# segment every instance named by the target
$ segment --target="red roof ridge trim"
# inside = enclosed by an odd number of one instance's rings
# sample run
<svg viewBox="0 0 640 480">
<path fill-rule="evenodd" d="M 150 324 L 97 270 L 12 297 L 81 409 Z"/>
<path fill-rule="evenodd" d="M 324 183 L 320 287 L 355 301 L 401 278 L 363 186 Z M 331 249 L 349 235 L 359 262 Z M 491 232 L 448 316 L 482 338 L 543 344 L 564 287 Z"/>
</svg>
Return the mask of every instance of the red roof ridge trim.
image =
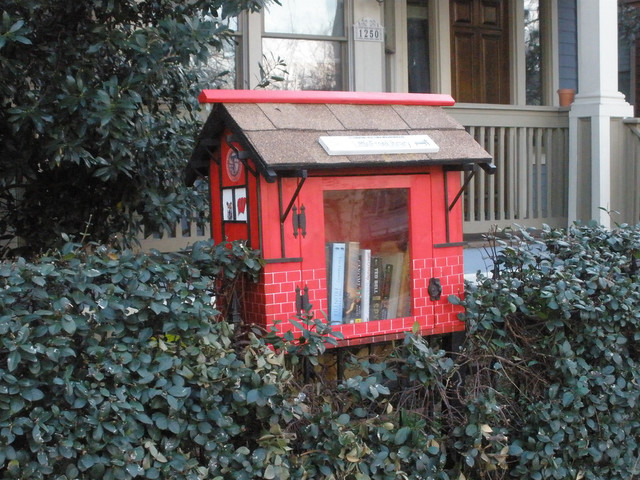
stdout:
<svg viewBox="0 0 640 480">
<path fill-rule="evenodd" d="M 302 91 L 280 90 L 241 90 L 207 89 L 202 91 L 198 98 L 200 103 L 290 103 L 313 104 L 342 104 L 401 105 L 451 106 L 455 104 L 454 98 L 447 94 L 371 92 L 333 91 Z"/>
</svg>

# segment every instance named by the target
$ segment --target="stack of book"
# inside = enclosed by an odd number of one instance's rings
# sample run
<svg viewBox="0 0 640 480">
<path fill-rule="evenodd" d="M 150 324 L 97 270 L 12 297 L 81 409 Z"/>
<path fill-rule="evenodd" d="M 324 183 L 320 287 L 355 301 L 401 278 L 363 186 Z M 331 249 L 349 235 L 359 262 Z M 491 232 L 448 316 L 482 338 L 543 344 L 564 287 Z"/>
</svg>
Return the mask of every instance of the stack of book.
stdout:
<svg viewBox="0 0 640 480">
<path fill-rule="evenodd" d="M 359 242 L 331 242 L 326 244 L 327 272 L 327 288 L 330 323 L 334 325 L 363 322 L 410 316 L 409 270 L 408 253 L 399 251 L 391 253 L 374 253 L 369 249 L 361 249 Z"/>
</svg>

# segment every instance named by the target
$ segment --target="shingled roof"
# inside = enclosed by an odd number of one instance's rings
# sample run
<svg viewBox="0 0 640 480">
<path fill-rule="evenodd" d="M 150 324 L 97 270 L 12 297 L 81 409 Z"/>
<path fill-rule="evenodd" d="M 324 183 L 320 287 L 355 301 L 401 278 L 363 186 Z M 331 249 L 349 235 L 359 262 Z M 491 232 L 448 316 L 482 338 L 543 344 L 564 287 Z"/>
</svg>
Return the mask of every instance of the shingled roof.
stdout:
<svg viewBox="0 0 640 480">
<path fill-rule="evenodd" d="M 393 167 L 409 165 L 459 165 L 478 164 L 491 173 L 494 169 L 491 156 L 475 142 L 465 129 L 440 107 L 453 105 L 453 99 L 447 95 L 346 92 L 311 92 L 236 90 L 204 90 L 200 96 L 200 102 L 213 104 L 211 112 L 200 135 L 187 169 L 187 183 L 191 184 L 198 175 L 207 175 L 209 162 L 218 144 L 218 139 L 226 126 L 233 132 L 235 141 L 240 143 L 257 165 L 261 173 L 271 176 L 303 170 L 332 169 L 352 167 Z M 440 147 L 437 153 L 406 153 L 354 155 L 329 155 L 319 143 L 320 136 L 381 136 L 427 135 Z"/>
</svg>

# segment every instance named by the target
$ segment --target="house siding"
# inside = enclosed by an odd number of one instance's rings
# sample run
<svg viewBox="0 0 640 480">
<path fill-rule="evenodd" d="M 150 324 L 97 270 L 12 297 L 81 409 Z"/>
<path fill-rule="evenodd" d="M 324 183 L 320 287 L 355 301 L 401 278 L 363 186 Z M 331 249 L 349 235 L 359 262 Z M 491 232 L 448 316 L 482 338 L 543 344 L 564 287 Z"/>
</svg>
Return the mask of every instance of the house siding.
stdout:
<svg viewBox="0 0 640 480">
<path fill-rule="evenodd" d="M 558 4 L 559 64 L 559 87 L 578 89 L 577 40 L 577 19 L 576 0 L 558 0 Z"/>
</svg>

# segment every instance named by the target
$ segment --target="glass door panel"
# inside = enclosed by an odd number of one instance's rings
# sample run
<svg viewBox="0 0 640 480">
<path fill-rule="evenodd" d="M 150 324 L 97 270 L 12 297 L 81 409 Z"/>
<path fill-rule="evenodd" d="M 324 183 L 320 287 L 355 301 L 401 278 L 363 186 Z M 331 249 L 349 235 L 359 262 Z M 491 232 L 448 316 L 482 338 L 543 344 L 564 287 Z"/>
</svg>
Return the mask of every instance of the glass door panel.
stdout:
<svg viewBox="0 0 640 480">
<path fill-rule="evenodd" d="M 329 317 L 332 324 L 354 323 L 411 316 L 409 230 L 409 190 L 405 188 L 387 188 L 383 189 L 330 190 L 323 192 L 325 251 L 327 274 L 327 293 Z"/>
</svg>

